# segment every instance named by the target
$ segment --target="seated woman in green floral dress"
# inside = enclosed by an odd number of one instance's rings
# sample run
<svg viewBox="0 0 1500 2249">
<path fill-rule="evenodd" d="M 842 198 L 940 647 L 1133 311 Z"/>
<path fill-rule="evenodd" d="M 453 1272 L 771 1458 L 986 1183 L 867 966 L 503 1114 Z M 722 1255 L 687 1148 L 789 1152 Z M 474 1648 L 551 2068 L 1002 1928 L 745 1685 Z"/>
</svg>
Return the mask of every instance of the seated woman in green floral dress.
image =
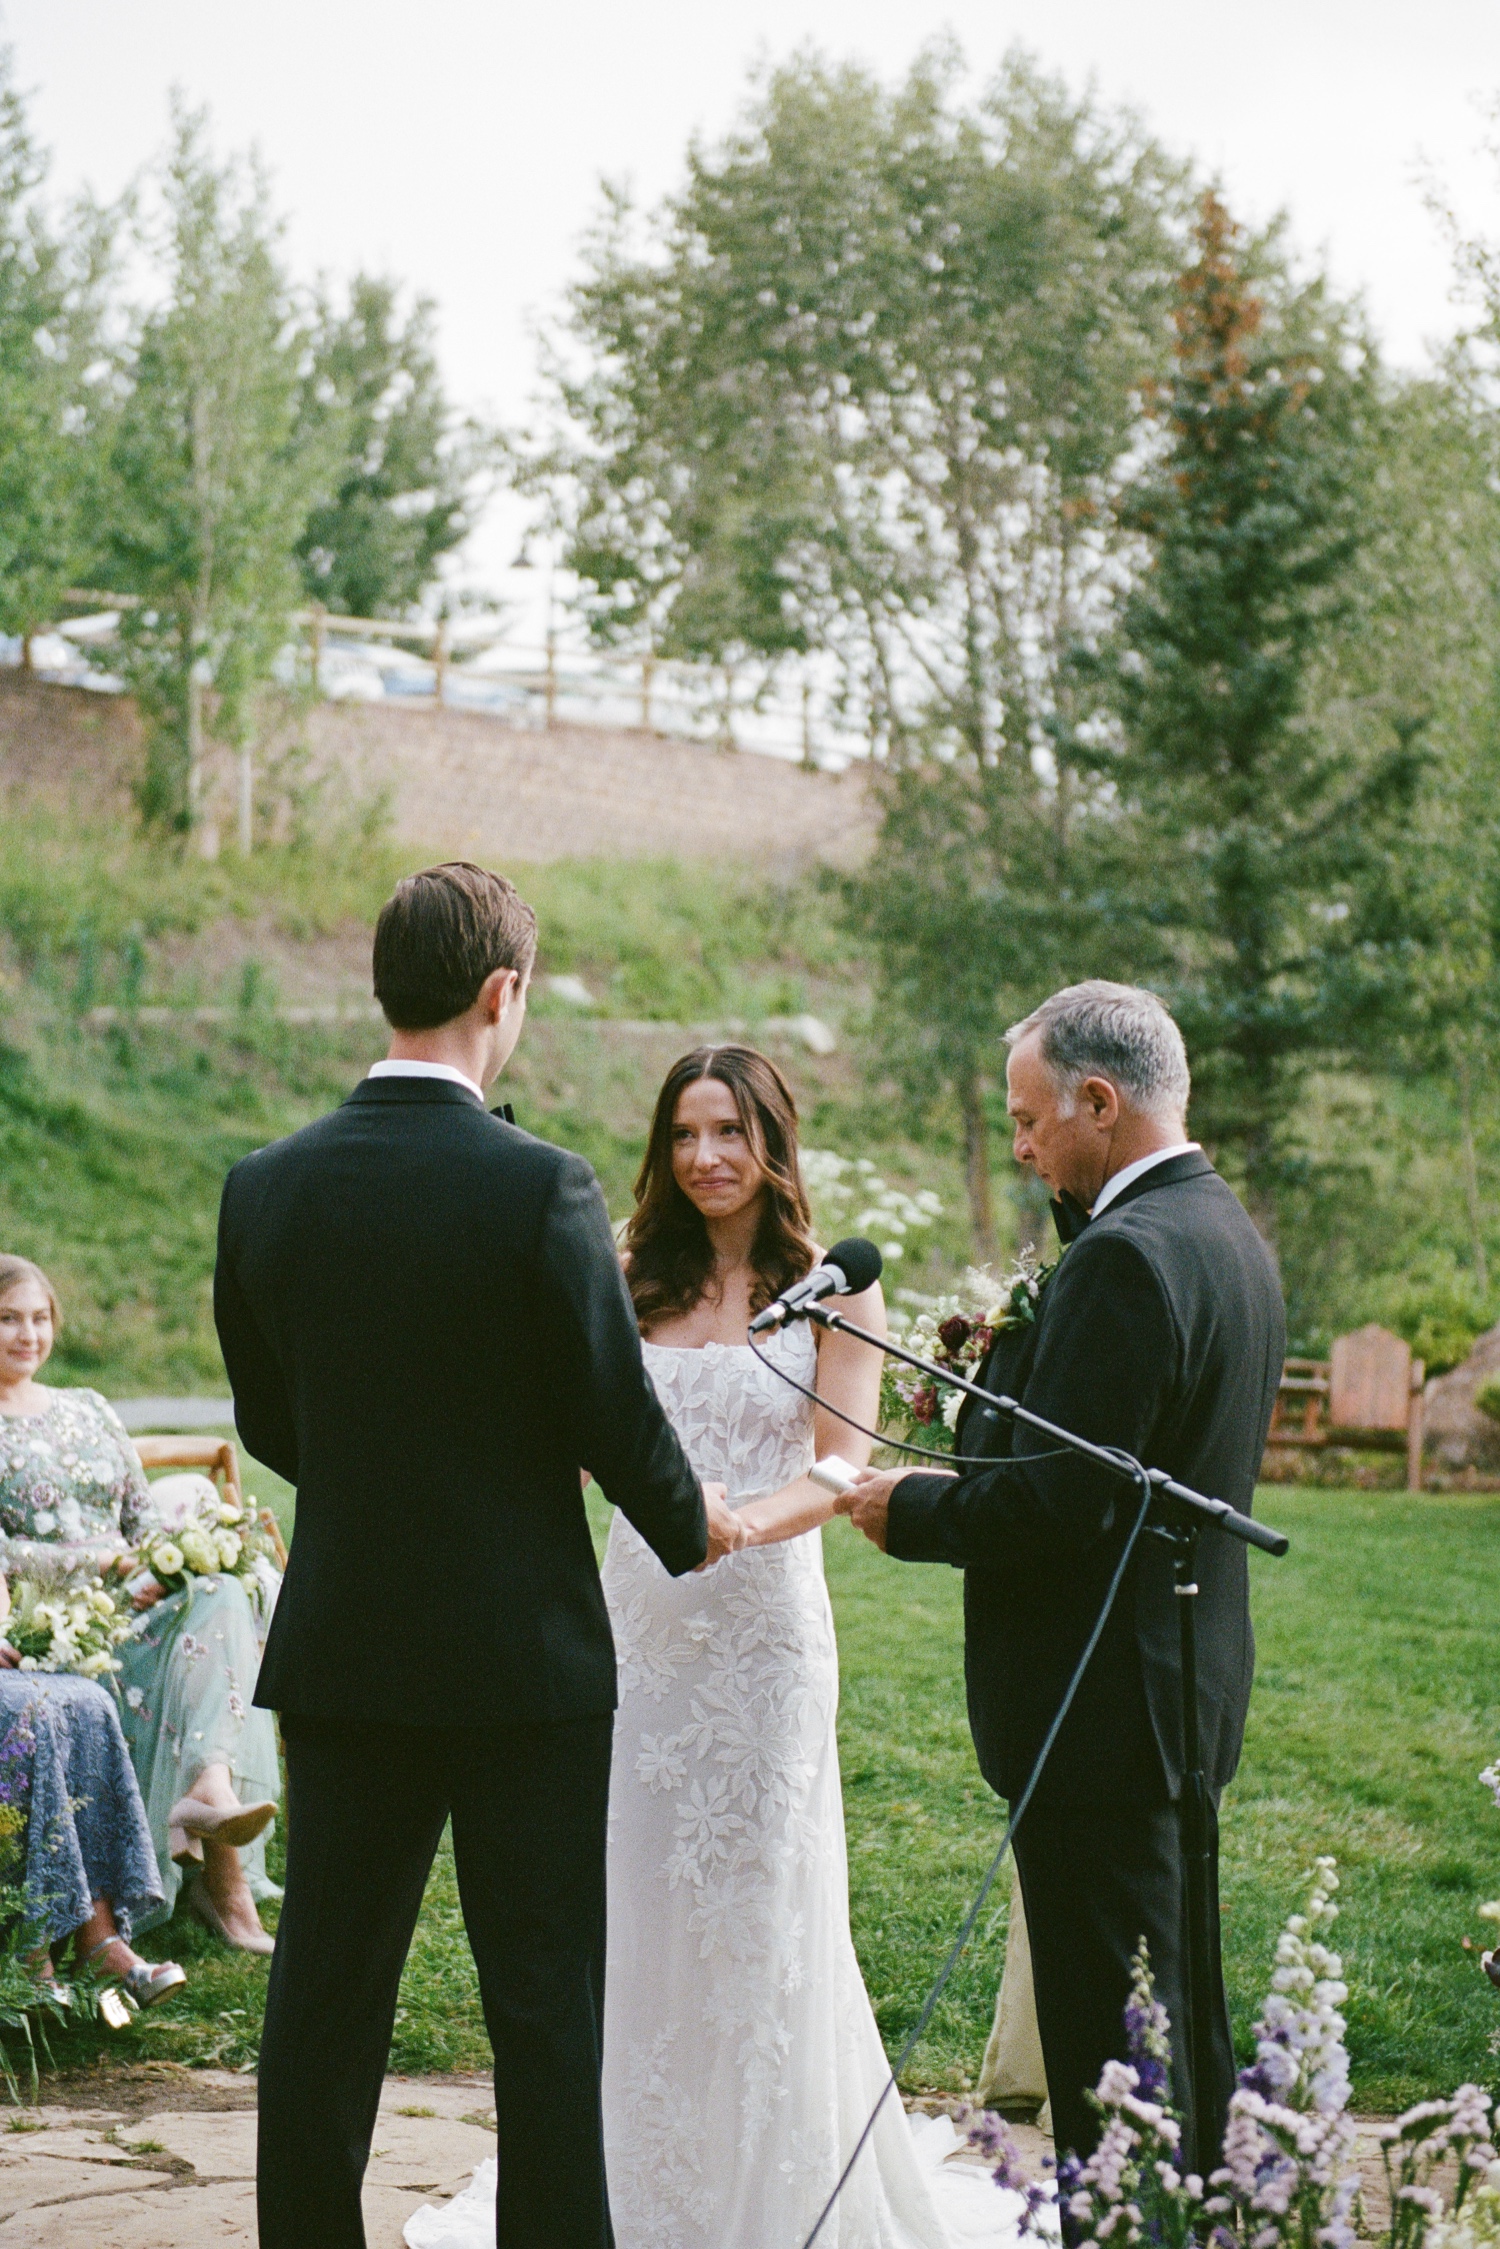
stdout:
<svg viewBox="0 0 1500 2249">
<path fill-rule="evenodd" d="M 279 1894 L 264 1872 L 264 1837 L 280 1794 L 273 1719 L 251 1702 L 261 1652 L 250 1598 L 238 1577 L 192 1577 L 184 1590 L 164 1595 L 153 1584 L 133 1596 L 139 1617 L 119 1653 L 122 1718 L 158 1858 L 164 1902 L 136 1922 L 147 1927 L 171 1915 L 185 1867 L 193 1872 L 186 1899 L 190 1910 L 224 1942 L 240 1949 L 269 1953 L 273 1942 L 260 1925 L 255 1899 Z M 46 1388 L 34 1379 L 51 1350 L 61 1313 L 46 1276 L 25 1259 L 0 1256 L 0 1572 L 55 1577 L 74 1567 L 104 1568 L 119 1561 L 155 1523 L 150 1492 L 129 1437 L 107 1401 L 93 1390 Z"/>
</svg>

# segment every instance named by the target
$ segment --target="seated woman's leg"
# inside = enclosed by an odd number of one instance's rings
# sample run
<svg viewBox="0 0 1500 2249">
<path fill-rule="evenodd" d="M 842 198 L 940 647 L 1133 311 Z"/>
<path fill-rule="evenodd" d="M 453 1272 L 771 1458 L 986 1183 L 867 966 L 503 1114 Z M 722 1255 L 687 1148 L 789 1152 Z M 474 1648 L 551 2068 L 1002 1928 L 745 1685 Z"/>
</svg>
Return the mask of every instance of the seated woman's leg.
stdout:
<svg viewBox="0 0 1500 2249">
<path fill-rule="evenodd" d="M 214 1838 L 212 1816 L 184 1826 L 178 1812 L 185 1799 L 211 1815 L 280 1799 L 274 1720 L 251 1703 L 260 1655 L 251 1603 L 241 1582 L 228 1576 L 203 1578 L 146 1612 L 121 1654 L 126 1730 L 144 1798 L 166 1902 L 161 1917 L 173 1907 L 183 1878 L 173 1848 L 193 1867 L 194 1907 L 201 1918 L 224 1925 L 232 1942 L 259 1948 L 266 1942 L 254 1906 L 255 1895 L 277 1895 L 264 1870 L 263 1839 L 246 1847 Z"/>
<path fill-rule="evenodd" d="M 0 1671 L 0 1789 L 9 1810 L 20 1815 L 10 1832 L 26 1834 L 26 1915 L 43 1939 L 44 1953 L 71 1935 L 79 1962 L 107 1945 L 100 1961 L 110 1972 L 126 1977 L 145 1966 L 129 1943 L 134 1920 L 160 1904 L 161 1892 L 144 1811 L 112 1696 L 99 1684 L 70 1676 Z"/>
</svg>

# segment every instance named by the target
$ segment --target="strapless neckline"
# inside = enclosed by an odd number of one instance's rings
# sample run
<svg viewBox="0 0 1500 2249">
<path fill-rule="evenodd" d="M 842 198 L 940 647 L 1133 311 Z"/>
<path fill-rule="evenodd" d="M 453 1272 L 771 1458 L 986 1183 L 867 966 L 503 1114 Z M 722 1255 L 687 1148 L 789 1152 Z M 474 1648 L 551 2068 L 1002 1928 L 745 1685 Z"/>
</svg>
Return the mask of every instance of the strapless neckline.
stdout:
<svg viewBox="0 0 1500 2249">
<path fill-rule="evenodd" d="M 750 1350 L 756 1348 L 748 1342 L 742 1344 L 726 1344 L 713 1339 L 700 1346 L 659 1343 L 649 1339 L 643 1339 L 643 1349 L 664 1351 L 690 1355 L 702 1354 L 712 1351 L 727 1351 Z"/>
</svg>

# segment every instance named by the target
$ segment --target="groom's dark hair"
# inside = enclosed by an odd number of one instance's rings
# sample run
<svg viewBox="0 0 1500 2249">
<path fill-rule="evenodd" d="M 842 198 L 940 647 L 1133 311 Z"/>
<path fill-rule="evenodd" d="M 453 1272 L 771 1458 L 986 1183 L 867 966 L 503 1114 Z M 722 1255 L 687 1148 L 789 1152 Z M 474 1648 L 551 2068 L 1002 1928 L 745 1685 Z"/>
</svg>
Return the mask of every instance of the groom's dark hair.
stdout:
<svg viewBox="0 0 1500 2249">
<path fill-rule="evenodd" d="M 465 861 L 441 864 L 403 879 L 380 913 L 374 934 L 373 991 L 393 1029 L 410 1031 L 435 1028 L 467 1012 L 485 981 L 497 969 L 515 969 L 524 982 L 533 964 L 537 947 L 536 914 L 506 878 Z"/>
</svg>

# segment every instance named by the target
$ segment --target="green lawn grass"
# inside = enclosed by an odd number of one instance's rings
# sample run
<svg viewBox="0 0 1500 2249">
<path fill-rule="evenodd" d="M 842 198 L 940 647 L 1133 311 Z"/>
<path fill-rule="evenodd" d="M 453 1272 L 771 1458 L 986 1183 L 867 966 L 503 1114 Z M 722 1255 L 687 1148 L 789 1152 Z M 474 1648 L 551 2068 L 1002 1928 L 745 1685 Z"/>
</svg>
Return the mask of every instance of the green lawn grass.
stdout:
<svg viewBox="0 0 1500 2249">
<path fill-rule="evenodd" d="M 1224 1808 L 1225 1941 L 1231 2005 L 1242 2046 L 1265 1986 L 1275 1936 L 1316 1853 L 1339 1858 L 1355 2101 L 1383 2111 L 1469 2078 L 1493 2082 L 1500 2004 L 1460 1940 L 1486 1935 L 1474 1907 L 1500 1890 L 1500 1820 L 1475 1776 L 1500 1745 L 1500 1500 L 1280 1490 L 1264 1493 L 1262 1510 L 1293 1536 L 1288 1559 L 1252 1561 L 1260 1661 L 1244 1765 Z M 882 2031 L 892 2051 L 904 2038 L 999 1836 L 1002 1811 L 976 1774 L 962 1706 L 960 1584 L 956 1572 L 890 1564 L 841 1523 L 825 1536 L 844 1678 L 840 1727 L 855 1939 Z M 408 2073 L 487 2066 L 488 2052 L 446 1848 L 434 1873 L 403 1987 L 391 2064 Z M 168 1939 L 193 1976 L 189 1995 L 127 2034 L 135 2052 L 234 2067 L 253 2063 L 265 1965 L 222 1955 L 179 1919 Z M 973 2076 L 987 2032 L 1004 1942 L 1004 1888 L 955 1976 L 908 2071 L 909 2086 L 960 2090 Z M 80 2059 L 100 2041 L 94 2033 L 64 2042 L 65 2058 Z M 267 1500 L 285 1490 L 255 1470 L 247 1480 Z"/>
</svg>

